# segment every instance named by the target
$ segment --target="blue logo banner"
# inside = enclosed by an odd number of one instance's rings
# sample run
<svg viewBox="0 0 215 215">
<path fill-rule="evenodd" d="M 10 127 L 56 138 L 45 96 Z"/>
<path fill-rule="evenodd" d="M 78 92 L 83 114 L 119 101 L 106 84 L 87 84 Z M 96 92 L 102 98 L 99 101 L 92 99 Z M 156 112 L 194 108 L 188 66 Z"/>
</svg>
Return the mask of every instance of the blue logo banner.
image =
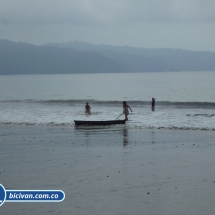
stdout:
<svg viewBox="0 0 215 215">
<path fill-rule="evenodd" d="M 6 192 L 3 186 L 0 184 L 0 206 L 4 203 L 6 196 Z"/>
<path fill-rule="evenodd" d="M 65 197 L 65 193 L 61 190 L 5 190 L 3 186 L 0 183 L 0 206 L 5 202 L 59 202 L 63 201 Z"/>
</svg>

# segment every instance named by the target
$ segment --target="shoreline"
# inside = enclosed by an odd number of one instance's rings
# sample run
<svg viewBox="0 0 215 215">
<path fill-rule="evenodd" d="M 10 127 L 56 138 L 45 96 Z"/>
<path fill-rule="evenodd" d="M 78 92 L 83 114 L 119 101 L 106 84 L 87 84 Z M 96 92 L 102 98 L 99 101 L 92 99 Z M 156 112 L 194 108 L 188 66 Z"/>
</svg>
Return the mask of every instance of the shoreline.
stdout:
<svg viewBox="0 0 215 215">
<path fill-rule="evenodd" d="M 7 122 L 9 123 L 0 123 L 0 126 L 10 126 L 14 127 L 19 126 L 26 127 L 31 126 L 29 127 L 44 128 L 68 128 L 88 130 L 105 129 L 112 129 L 114 130 L 119 128 L 123 126 L 119 125 L 121 126 L 116 125 L 106 126 L 75 126 L 75 124 L 73 123 L 50 123 L 46 124 L 22 123 L 13 123 Z M 177 131 L 215 131 L 215 128 L 206 128 L 192 127 L 194 128 L 188 127 L 178 127 L 174 126 L 170 127 L 164 127 L 162 126 L 158 127 L 150 126 L 146 127 L 142 126 L 137 126 L 131 127 L 126 124 L 127 125 L 122 125 L 126 127 L 126 129 L 137 129 L 150 130 L 148 131 L 154 130 L 158 130 Z"/>
<path fill-rule="evenodd" d="M 159 214 L 163 215 L 178 214 L 190 214 L 213 215 L 215 210 L 214 200 L 215 196 L 215 174 L 214 169 L 215 131 L 150 129 L 145 129 L 122 127 L 117 127 L 86 129 L 64 126 L 22 126 L 0 125 L 1 133 L 0 146 L 1 144 L 0 159 L 1 164 L 0 171 L 0 183 L 7 189 L 57 189 L 65 191 L 65 200 L 60 203 L 5 203 L 0 209 L 5 215 L 14 214 L 63 214 L 90 215 L 96 214 L 109 215 L 121 214 L 125 215 L 132 214 Z"/>
</svg>

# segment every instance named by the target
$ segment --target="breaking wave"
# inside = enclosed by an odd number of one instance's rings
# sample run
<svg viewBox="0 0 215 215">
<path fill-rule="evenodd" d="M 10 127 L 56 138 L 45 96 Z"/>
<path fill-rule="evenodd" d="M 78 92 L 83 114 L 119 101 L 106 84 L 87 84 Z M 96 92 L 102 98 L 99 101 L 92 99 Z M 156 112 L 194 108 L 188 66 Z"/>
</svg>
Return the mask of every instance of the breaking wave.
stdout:
<svg viewBox="0 0 215 215">
<path fill-rule="evenodd" d="M 8 100 L 0 101 L 0 103 L 32 103 L 36 104 L 53 105 L 83 105 L 87 102 L 88 102 L 92 105 L 101 106 L 121 106 L 123 100 L 121 101 L 108 101 L 88 100 L 62 100 L 39 100 L 27 99 L 25 100 Z M 215 102 L 181 102 L 161 101 L 156 101 L 156 106 L 170 107 L 173 108 L 199 108 L 210 109 L 215 108 Z M 134 106 L 139 106 L 150 105 L 152 101 L 135 101 L 131 100 L 126 102 L 129 103 L 127 104 Z"/>
</svg>

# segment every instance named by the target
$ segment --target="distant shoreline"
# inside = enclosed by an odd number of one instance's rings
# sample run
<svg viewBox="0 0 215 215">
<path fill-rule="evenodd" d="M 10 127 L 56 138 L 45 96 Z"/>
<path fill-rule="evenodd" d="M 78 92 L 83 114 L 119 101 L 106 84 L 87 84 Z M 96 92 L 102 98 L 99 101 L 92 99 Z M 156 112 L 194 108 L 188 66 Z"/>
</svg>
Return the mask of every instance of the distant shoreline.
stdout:
<svg viewBox="0 0 215 215">
<path fill-rule="evenodd" d="M 83 73 L 77 73 L 79 72 L 75 73 L 44 73 L 28 74 L 24 73 L 14 74 L 0 74 L 0 76 L 11 76 L 9 75 L 13 76 L 24 75 L 28 76 L 29 74 L 29 76 L 38 75 L 84 75 L 99 74 L 97 75 L 102 74 L 133 74 L 137 73 L 136 74 L 140 73 L 138 74 L 145 73 L 155 73 L 153 74 L 160 73 L 174 73 L 187 72 L 191 73 L 206 72 L 215 72 L 215 70 L 213 71 L 202 71 L 198 70 L 200 71 L 155 71 L 151 72 L 153 71 L 136 72 L 104 72 L 105 73 L 101 72 Z"/>
<path fill-rule="evenodd" d="M 179 49 L 166 49 L 162 48 L 154 49 L 138 48 L 123 46 L 94 45 L 82 42 L 73 42 L 66 44 L 49 44 L 37 46 L 31 44 L 14 42 L 0 39 L 0 65 L 0 75 L 25 74 L 76 74 L 111 73 L 155 72 L 163 72 L 170 71 L 174 72 L 181 71 L 215 71 L 215 52 L 203 51 L 190 51 Z"/>
</svg>

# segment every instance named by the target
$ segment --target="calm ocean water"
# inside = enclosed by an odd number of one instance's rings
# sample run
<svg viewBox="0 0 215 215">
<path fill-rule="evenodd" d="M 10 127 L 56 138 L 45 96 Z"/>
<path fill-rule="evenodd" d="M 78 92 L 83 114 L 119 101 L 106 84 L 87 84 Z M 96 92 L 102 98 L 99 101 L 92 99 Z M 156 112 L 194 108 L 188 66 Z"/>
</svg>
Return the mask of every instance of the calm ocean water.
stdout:
<svg viewBox="0 0 215 215">
<path fill-rule="evenodd" d="M 215 130 L 215 72 L 163 72 L 161 73 L 101 74 L 82 74 L 60 75 L 28 75 L 6 76 L 0 76 L 0 124 L 35 125 L 43 125 L 52 126 L 63 125 L 74 126 L 74 120 L 112 120 L 117 118 L 122 112 L 122 101 L 127 101 L 133 111 L 129 116 L 129 120 L 126 126 L 131 127 L 154 128 L 181 129 L 198 129 Z M 84 110 L 86 101 L 90 102 L 92 115 L 85 115 Z M 153 113 L 150 108 L 151 99 L 153 96 L 156 100 L 156 108 Z M 121 115 L 120 119 L 125 118 Z"/>
</svg>

